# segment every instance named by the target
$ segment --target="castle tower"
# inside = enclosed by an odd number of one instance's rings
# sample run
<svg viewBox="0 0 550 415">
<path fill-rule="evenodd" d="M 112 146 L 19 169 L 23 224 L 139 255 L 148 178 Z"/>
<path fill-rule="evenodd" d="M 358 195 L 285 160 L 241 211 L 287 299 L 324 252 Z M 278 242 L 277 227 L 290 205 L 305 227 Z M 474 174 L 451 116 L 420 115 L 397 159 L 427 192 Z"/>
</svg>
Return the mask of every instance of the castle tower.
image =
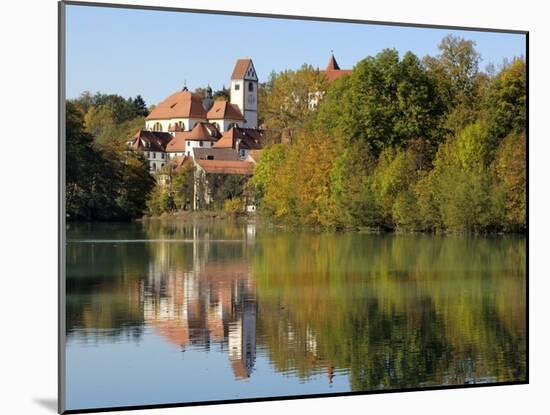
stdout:
<svg viewBox="0 0 550 415">
<path fill-rule="evenodd" d="M 242 113 L 245 119 L 244 127 L 251 128 L 257 127 L 258 78 L 253 63 L 251 59 L 239 59 L 236 64 L 231 77 L 230 103 L 237 105 Z"/>
</svg>

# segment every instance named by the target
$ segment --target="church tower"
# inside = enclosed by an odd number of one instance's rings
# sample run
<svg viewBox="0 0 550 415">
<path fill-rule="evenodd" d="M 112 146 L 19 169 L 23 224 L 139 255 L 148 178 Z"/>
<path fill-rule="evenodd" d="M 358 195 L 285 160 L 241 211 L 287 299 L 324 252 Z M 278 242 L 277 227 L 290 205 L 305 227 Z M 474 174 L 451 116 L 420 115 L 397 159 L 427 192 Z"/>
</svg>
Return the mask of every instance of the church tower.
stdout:
<svg viewBox="0 0 550 415">
<path fill-rule="evenodd" d="M 245 118 L 244 127 L 249 128 L 253 128 L 258 127 L 257 105 L 258 99 L 258 78 L 253 63 L 251 59 L 239 59 L 236 64 L 231 77 L 230 103 L 237 105 Z"/>
</svg>

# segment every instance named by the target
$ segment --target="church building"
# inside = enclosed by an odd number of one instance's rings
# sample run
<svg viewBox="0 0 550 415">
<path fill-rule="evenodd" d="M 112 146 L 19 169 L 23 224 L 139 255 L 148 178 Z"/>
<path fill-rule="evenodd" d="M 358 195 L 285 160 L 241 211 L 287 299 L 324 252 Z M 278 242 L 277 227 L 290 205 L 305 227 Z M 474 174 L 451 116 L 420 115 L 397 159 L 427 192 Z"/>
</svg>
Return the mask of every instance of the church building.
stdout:
<svg viewBox="0 0 550 415">
<path fill-rule="evenodd" d="M 223 158 L 228 155 L 227 142 L 236 154 L 232 159 L 245 159 L 249 151 L 260 148 L 261 131 L 258 127 L 257 105 L 258 99 L 258 77 L 251 58 L 237 60 L 231 76 L 230 101 L 213 99 L 212 90 L 209 86 L 202 97 L 189 91 L 186 87 L 172 94 L 155 106 L 145 120 L 145 128 L 134 135 L 128 142 L 129 147 L 144 152 L 152 172 L 162 170 L 173 157 L 187 157 L 194 158 L 194 149 L 213 149 L 209 155 L 211 159 Z M 223 146 L 215 144 L 224 136 Z M 216 150 L 221 147 L 226 149 L 222 152 Z"/>
</svg>

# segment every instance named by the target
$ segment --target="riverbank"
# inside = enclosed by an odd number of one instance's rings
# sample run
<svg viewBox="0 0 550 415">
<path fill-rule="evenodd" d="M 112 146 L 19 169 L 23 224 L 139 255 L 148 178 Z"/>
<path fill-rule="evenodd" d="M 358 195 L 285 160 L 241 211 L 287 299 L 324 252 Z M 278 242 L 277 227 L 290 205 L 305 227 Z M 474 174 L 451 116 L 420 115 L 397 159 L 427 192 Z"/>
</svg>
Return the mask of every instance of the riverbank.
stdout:
<svg viewBox="0 0 550 415">
<path fill-rule="evenodd" d="M 259 219 L 256 214 L 229 212 L 219 210 L 195 211 L 189 211 L 183 210 L 169 213 L 165 212 L 160 215 L 144 215 L 140 218 L 135 220 L 140 221 L 174 220 L 190 222 L 223 221 L 232 221 L 255 222 Z"/>
<path fill-rule="evenodd" d="M 292 225 L 275 223 L 264 218 L 255 213 L 244 213 L 228 212 L 220 210 L 209 210 L 205 211 L 178 211 L 156 215 L 144 215 L 135 221 L 139 222 L 156 221 L 172 221 L 192 223 L 198 224 L 203 223 L 223 222 L 234 223 L 251 223 L 266 226 L 284 231 L 294 231 L 299 230 L 317 233 L 346 233 L 369 234 L 415 234 L 438 235 L 479 235 L 488 236 L 517 235 L 526 236 L 526 232 L 493 232 L 485 231 L 481 232 L 448 230 L 422 231 L 406 229 L 393 229 L 382 227 L 361 227 L 339 228 L 333 229 L 316 226 Z"/>
</svg>

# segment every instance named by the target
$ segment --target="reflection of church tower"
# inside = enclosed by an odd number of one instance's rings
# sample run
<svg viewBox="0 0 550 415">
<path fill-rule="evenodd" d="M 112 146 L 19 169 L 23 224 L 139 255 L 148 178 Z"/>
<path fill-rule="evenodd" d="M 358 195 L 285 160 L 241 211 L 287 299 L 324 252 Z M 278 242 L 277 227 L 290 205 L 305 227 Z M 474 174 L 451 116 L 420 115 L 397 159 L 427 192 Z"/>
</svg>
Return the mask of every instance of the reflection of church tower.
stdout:
<svg viewBox="0 0 550 415">
<path fill-rule="evenodd" d="M 251 128 L 257 127 L 257 109 L 258 87 L 258 78 L 253 64 L 251 59 L 239 59 L 236 64 L 231 77 L 230 102 L 238 106 L 245 119 L 244 127 Z"/>
<path fill-rule="evenodd" d="M 235 377 L 239 379 L 249 378 L 254 366 L 256 350 L 256 304 L 254 300 L 243 294 L 240 311 L 237 315 L 237 319 L 229 325 L 228 345 L 229 349 L 229 358 L 231 362 Z"/>
</svg>

